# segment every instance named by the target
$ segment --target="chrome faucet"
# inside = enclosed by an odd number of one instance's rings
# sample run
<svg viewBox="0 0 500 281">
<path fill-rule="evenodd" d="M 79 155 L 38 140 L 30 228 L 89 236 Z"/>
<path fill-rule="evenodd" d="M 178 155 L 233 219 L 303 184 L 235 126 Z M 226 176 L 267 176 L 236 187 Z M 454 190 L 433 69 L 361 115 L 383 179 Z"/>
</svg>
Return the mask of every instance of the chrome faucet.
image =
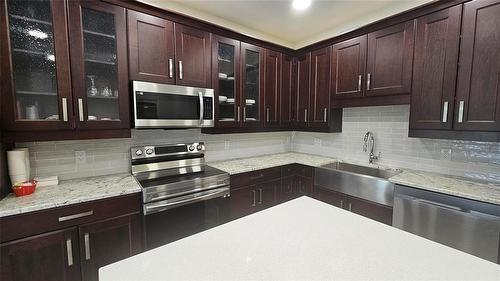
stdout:
<svg viewBox="0 0 500 281">
<path fill-rule="evenodd" d="M 375 162 L 374 161 L 378 160 L 380 156 L 380 151 L 378 155 L 378 156 L 374 154 L 374 150 L 375 142 L 374 136 L 372 132 L 368 131 L 365 135 L 364 137 L 364 141 L 363 150 L 365 152 L 370 151 L 369 156 L 369 164 L 373 164 Z"/>
</svg>

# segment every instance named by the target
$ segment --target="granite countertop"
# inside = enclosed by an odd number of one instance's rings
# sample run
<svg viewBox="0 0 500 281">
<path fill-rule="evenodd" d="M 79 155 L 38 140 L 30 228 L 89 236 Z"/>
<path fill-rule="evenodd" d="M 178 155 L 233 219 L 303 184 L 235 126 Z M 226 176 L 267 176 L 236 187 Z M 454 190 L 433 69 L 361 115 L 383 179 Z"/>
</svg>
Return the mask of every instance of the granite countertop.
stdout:
<svg viewBox="0 0 500 281">
<path fill-rule="evenodd" d="M 316 167 L 334 162 L 337 160 L 335 159 L 321 156 L 290 152 L 292 153 L 283 153 L 236 159 L 224 161 L 220 161 L 208 163 L 208 165 L 226 172 L 230 174 L 236 174 L 279 166 L 296 163 Z"/>
<path fill-rule="evenodd" d="M 500 205 L 500 184 L 481 182 L 470 179 L 451 176 L 428 172 L 412 170 L 403 170 L 403 172 L 388 179 L 393 183 L 442 193 L 471 199 Z"/>
<path fill-rule="evenodd" d="M 100 268 L 99 273 L 99 281 L 189 280 L 405 280 L 500 280 L 500 267 L 496 264 L 446 246 L 307 197 L 301 197 L 205 231 Z"/>
<path fill-rule="evenodd" d="M 17 197 L 12 193 L 0 201 L 0 217 L 8 216 L 73 204 L 122 195 L 140 192 L 141 189 L 139 185 L 131 174 L 116 174 L 112 175 L 102 176 L 61 181 L 57 186 L 38 187 L 34 193 L 26 196 Z"/>
</svg>

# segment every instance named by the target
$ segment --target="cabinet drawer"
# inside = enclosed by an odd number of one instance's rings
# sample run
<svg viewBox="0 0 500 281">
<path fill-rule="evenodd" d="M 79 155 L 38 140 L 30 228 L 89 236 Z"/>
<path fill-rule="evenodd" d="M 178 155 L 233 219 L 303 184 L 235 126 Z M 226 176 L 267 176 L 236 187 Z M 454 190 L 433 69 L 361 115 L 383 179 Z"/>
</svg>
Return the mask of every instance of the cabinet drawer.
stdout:
<svg viewBox="0 0 500 281">
<path fill-rule="evenodd" d="M 0 218 L 0 242 L 8 241 L 38 234 L 98 220 L 128 214 L 141 212 L 141 193 L 128 195 L 88 202 L 34 212 Z"/>
<path fill-rule="evenodd" d="M 231 189 L 239 188 L 260 183 L 266 182 L 271 180 L 276 179 L 281 177 L 281 171 L 280 167 L 273 167 L 273 168 L 258 170 L 239 174 L 231 175 L 230 180 Z"/>
<path fill-rule="evenodd" d="M 282 177 L 293 176 L 297 175 L 309 178 L 313 177 L 314 168 L 310 166 L 299 164 L 291 164 L 282 167 Z"/>
</svg>

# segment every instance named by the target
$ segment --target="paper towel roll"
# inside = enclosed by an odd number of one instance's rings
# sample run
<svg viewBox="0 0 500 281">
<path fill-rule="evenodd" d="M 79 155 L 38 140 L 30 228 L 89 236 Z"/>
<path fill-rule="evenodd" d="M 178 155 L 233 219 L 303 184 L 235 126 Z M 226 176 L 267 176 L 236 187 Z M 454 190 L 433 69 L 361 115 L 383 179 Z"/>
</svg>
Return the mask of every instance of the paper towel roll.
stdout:
<svg viewBox="0 0 500 281">
<path fill-rule="evenodd" d="M 30 166 L 29 149 L 27 148 L 17 148 L 13 150 L 20 150 L 25 152 L 26 171 L 26 173 L 29 180 L 30 178 Z"/>
<path fill-rule="evenodd" d="M 26 160 L 26 150 L 12 150 L 7 152 L 7 160 L 9 176 L 10 176 L 12 184 L 20 182 L 29 180 L 29 174 L 27 165 Z"/>
</svg>

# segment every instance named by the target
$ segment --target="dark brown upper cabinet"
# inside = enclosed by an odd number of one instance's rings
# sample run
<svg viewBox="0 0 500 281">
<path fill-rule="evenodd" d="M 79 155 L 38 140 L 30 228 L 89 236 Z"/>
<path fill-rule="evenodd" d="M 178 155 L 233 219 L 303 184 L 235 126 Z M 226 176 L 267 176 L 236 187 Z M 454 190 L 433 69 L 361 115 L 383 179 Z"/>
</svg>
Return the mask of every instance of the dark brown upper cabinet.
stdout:
<svg viewBox="0 0 500 281">
<path fill-rule="evenodd" d="M 462 6 L 457 6 L 421 17 L 417 19 L 414 61 L 413 80 L 410 113 L 410 129 L 426 129 L 447 130 L 452 128 L 453 120 L 455 89 L 457 72 Z"/>
<path fill-rule="evenodd" d="M 371 96 L 391 95 L 400 94 L 410 94 L 411 90 L 412 72 L 414 41 L 414 20 L 406 22 L 376 31 L 368 34 L 367 54 L 366 95 Z"/>
<path fill-rule="evenodd" d="M 180 85 L 205 88 L 211 88 L 211 54 L 210 33 L 176 23 L 174 28 L 175 30 L 175 48 L 177 80 L 177 84 Z"/>
<path fill-rule="evenodd" d="M 331 81 L 330 77 L 331 47 L 321 49 L 311 52 L 311 77 L 310 84 L 309 121 L 309 126 L 314 127 L 327 127 L 329 122 L 330 100 L 330 91 Z"/>
<path fill-rule="evenodd" d="M 129 99 L 128 86 L 128 73 L 126 37 L 126 20 L 125 9 L 121 7 L 99 2 L 81 0 L 81 1 L 69 1 L 69 26 L 72 83 L 73 89 L 73 105 L 75 113 L 76 129 L 122 129 L 130 127 Z"/>
<path fill-rule="evenodd" d="M 138 12 L 132 10 L 128 10 L 128 32 L 130 79 L 154 82 L 160 83 L 175 84 L 174 62 L 174 26 L 173 22 L 157 17 Z"/>
<path fill-rule="evenodd" d="M 295 122 L 297 117 L 296 90 L 295 86 L 296 84 L 296 62 L 293 56 L 287 55 L 282 55 L 281 74 L 281 82 L 280 105 L 280 116 L 281 126 L 287 128 L 292 127 Z"/>
<path fill-rule="evenodd" d="M 130 79 L 153 82 L 207 88 L 211 87 L 211 37 L 210 33 L 197 29 L 179 24 L 157 17 L 134 11 L 128 10 L 128 19 Z"/>
<path fill-rule="evenodd" d="M 239 64 L 240 66 L 240 41 L 219 36 L 214 35 L 212 39 L 212 56 L 213 60 L 212 65 L 212 85 L 214 89 L 215 97 L 215 117 L 216 127 L 221 128 L 232 128 L 239 127 L 241 119 L 241 99 L 240 84 L 241 82 Z"/>
<path fill-rule="evenodd" d="M 500 131 L 500 51 L 500 0 L 476 0 L 464 4 L 462 28 L 462 39 L 460 49 L 460 62 L 458 74 L 458 82 L 455 109 L 454 127 L 459 130 L 476 131 Z"/>
<path fill-rule="evenodd" d="M 0 37 L 2 64 L 1 91 L 3 122 L 4 129 L 11 131 L 74 130 L 72 94 L 71 89 L 70 63 L 68 45 L 66 2 L 60 1 L 33 1 L 27 2 L 10 0 L 0 2 Z M 28 35 L 28 31 L 32 29 L 36 30 L 33 36 Z"/>
<path fill-rule="evenodd" d="M 335 98 L 352 97 L 359 97 L 363 96 L 364 90 L 364 82 L 366 66 L 366 56 L 367 36 L 365 35 L 333 45 L 332 66 L 332 91 Z"/>
<path fill-rule="evenodd" d="M 242 77 L 241 81 L 242 109 L 242 127 L 260 127 L 262 124 L 264 98 L 263 94 L 264 90 L 264 49 L 260 47 L 241 42 L 241 52 L 240 59 L 241 57 L 240 69 Z"/>
<path fill-rule="evenodd" d="M 265 70 L 264 85 L 264 104 L 265 111 L 264 127 L 280 127 L 280 110 L 281 72 L 281 59 L 282 61 L 281 53 L 267 49 L 265 56 L 265 65 L 264 72 Z"/>
<path fill-rule="evenodd" d="M 296 127 L 300 128 L 303 127 L 307 127 L 308 117 L 309 104 L 310 100 L 310 83 L 311 79 L 310 75 L 311 65 L 311 55 L 312 54 L 308 53 L 297 57 L 296 92 L 297 110 Z"/>
</svg>

